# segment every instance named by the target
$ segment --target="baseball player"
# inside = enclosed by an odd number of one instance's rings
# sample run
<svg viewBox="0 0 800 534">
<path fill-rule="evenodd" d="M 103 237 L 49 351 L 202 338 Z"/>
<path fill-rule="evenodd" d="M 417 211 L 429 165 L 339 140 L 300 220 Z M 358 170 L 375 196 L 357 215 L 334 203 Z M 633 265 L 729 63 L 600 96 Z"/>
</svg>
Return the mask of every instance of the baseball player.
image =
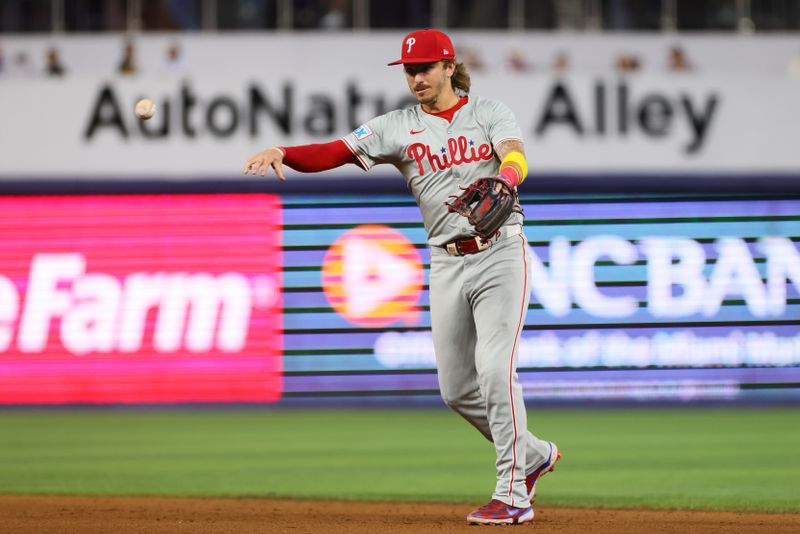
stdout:
<svg viewBox="0 0 800 534">
<path fill-rule="evenodd" d="M 329 143 L 287 147 L 274 146 L 248 159 L 244 172 L 265 176 L 270 168 L 284 181 L 283 164 L 302 172 L 318 172 L 351 163 L 368 170 L 377 164 L 392 164 L 402 173 L 420 208 L 431 249 L 430 296 L 432 331 L 441 394 L 446 404 L 479 430 L 495 446 L 497 481 L 491 501 L 467 515 L 469 524 L 523 524 L 533 520 L 532 504 L 537 480 L 553 468 L 560 455 L 554 443 L 541 440 L 528 431 L 524 401 L 516 370 L 520 336 L 528 306 L 530 273 L 527 242 L 522 229 L 522 213 L 517 207 L 501 220 L 502 226 L 481 237 L 469 220 L 451 208 L 454 199 L 479 178 L 490 177 L 511 192 L 526 178 L 527 168 L 521 131 L 510 108 L 497 101 L 469 95 L 470 78 L 463 64 L 456 62 L 456 53 L 450 38 L 440 31 L 427 29 L 412 32 L 402 40 L 401 58 L 388 65 L 403 64 L 407 84 L 420 105 L 376 117 L 342 138 Z"/>
</svg>

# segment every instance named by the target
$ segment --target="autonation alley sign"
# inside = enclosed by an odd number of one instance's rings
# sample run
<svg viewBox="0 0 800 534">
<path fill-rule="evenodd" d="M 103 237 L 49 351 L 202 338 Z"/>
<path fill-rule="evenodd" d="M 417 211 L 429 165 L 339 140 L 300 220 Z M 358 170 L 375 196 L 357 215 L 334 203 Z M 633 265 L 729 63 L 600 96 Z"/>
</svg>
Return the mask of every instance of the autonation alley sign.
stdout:
<svg viewBox="0 0 800 534">
<path fill-rule="evenodd" d="M 86 36 L 64 42 L 64 57 L 81 55 L 65 79 L 53 80 L 6 76 L 0 80 L 2 120 L 0 124 L 0 177 L 216 177 L 240 174 L 243 162 L 255 151 L 274 145 L 324 142 L 341 137 L 375 115 L 413 103 L 401 69 L 384 65 L 397 54 L 395 40 L 382 36 L 336 37 L 322 53 L 317 40 L 292 37 L 248 38 L 195 37 L 186 41 L 187 70 L 167 75 L 148 68 L 135 78 L 122 78 L 112 73 L 118 43 L 107 38 L 87 51 L 94 41 Z M 555 76 L 543 69 L 518 74 L 499 67 L 473 71 L 473 93 L 502 100 L 512 108 L 523 130 L 533 172 L 796 172 L 800 165 L 796 141 L 800 136 L 800 82 L 774 72 L 758 76 L 724 70 L 670 74 L 656 68 L 625 76 L 607 70 L 578 69 L 566 76 Z M 134 102 L 145 95 L 155 101 L 159 110 L 151 121 L 140 122 L 133 113 Z M 486 57 L 499 57 L 510 44 L 495 37 L 485 43 Z M 144 49 L 154 55 L 158 41 L 142 39 Z M 664 45 L 662 41 L 642 43 L 650 52 Z M 108 70 L 87 66 L 87 54 Z M 604 40 L 597 36 L 597 47 L 612 53 Z M 358 172 L 352 167 L 332 171 L 337 174 Z M 285 53 L 264 54 L 265 46 Z M 342 57 L 360 57 L 360 61 L 338 61 Z M 391 167 L 377 171 L 394 177 Z"/>
</svg>

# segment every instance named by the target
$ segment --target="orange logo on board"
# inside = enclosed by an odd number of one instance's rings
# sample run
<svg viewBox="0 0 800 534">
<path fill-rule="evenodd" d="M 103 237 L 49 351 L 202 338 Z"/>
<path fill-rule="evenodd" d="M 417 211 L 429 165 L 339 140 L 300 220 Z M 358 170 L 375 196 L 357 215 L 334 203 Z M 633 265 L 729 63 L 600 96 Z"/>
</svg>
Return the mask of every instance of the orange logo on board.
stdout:
<svg viewBox="0 0 800 534">
<path fill-rule="evenodd" d="M 322 283 L 325 294 L 332 307 L 350 322 L 362 326 L 376 327 L 388 325 L 403 319 L 412 321 L 417 311 L 417 303 L 423 286 L 424 276 L 421 258 L 413 244 L 400 232 L 384 225 L 363 225 L 349 230 L 336 240 L 325 255 L 322 270 Z"/>
</svg>

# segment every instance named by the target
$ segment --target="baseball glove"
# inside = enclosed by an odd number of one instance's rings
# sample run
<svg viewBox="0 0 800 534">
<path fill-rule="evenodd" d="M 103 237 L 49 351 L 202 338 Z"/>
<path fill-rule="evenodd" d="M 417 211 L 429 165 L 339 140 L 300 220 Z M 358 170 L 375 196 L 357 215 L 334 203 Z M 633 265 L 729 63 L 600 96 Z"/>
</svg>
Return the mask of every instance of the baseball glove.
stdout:
<svg viewBox="0 0 800 534">
<path fill-rule="evenodd" d="M 496 234 L 512 213 L 521 210 L 517 205 L 517 192 L 501 177 L 486 177 L 478 179 L 463 190 L 462 194 L 450 196 L 451 201 L 445 202 L 449 212 L 455 212 L 467 218 L 477 233 L 482 239 L 487 240 Z"/>
</svg>

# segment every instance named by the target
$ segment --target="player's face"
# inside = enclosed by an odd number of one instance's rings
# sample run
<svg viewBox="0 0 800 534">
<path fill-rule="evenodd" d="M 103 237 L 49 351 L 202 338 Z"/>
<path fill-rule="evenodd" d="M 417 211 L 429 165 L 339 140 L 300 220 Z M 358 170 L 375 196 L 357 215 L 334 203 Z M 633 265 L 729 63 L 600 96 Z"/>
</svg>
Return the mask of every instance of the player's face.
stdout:
<svg viewBox="0 0 800 534">
<path fill-rule="evenodd" d="M 443 95 L 448 95 L 453 91 L 450 79 L 455 69 L 453 64 L 440 61 L 431 63 L 412 63 L 403 65 L 408 85 L 412 93 L 423 106 L 434 107 Z"/>
</svg>

